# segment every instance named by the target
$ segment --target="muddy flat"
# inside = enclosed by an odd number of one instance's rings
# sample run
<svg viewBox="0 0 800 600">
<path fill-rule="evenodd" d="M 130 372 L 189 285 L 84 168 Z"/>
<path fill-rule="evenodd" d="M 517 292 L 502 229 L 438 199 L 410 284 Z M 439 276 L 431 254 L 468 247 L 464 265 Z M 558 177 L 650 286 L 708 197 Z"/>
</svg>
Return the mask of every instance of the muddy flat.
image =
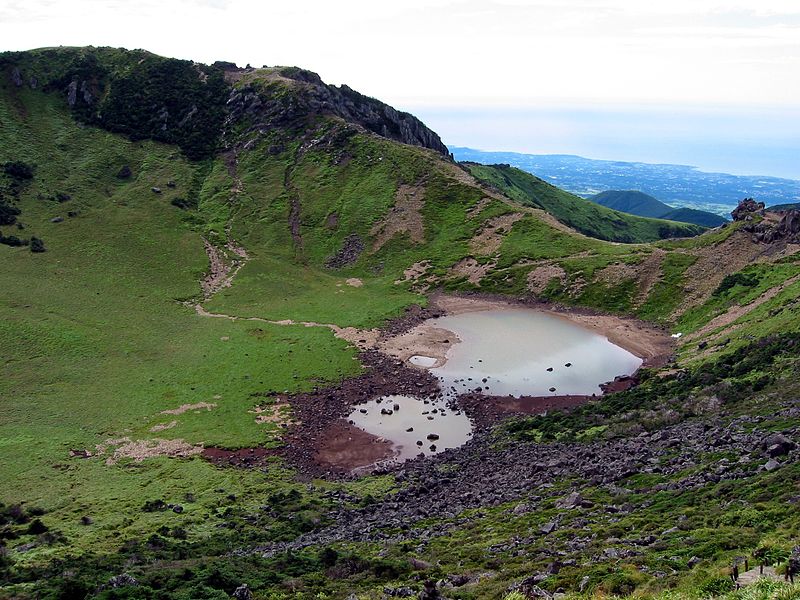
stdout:
<svg viewBox="0 0 800 600">
<path fill-rule="evenodd" d="M 383 439 L 390 440 L 395 459 L 402 460 L 414 458 L 419 455 L 430 456 L 446 449 L 459 447 L 472 437 L 472 426 L 468 417 L 462 412 L 451 407 L 442 399 L 421 399 L 409 396 L 397 395 L 390 395 L 356 406 L 349 418 L 356 426 Z"/>
</svg>

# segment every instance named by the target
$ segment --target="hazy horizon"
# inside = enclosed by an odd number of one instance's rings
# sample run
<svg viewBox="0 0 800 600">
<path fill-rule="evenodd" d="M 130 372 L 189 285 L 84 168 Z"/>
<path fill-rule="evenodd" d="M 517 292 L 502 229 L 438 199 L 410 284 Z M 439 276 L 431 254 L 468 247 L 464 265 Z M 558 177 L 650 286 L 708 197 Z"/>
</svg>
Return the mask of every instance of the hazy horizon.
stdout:
<svg viewBox="0 0 800 600">
<path fill-rule="evenodd" d="M 600 160 L 695 166 L 700 171 L 756 176 L 768 176 L 800 180 L 800 111 L 774 111 L 763 113 L 750 110 L 717 111 L 697 108 L 681 111 L 659 107 L 616 108 L 607 106 L 578 108 L 496 109 L 450 107 L 406 107 L 439 134 L 447 145 L 473 148 L 484 151 L 515 152 L 525 154 L 565 154 Z"/>
<path fill-rule="evenodd" d="M 335 3 L 301 0 L 286 5 L 245 0 L 143 0 L 134 4 L 118 0 L 9 0 L 0 5 L 0 35 L 4 51 L 63 45 L 144 48 L 163 55 L 206 62 L 225 60 L 254 65 L 295 65 L 318 72 L 327 83 L 346 85 L 419 116 L 449 144 L 503 151 L 576 154 L 593 158 L 688 164 L 707 170 L 800 178 L 800 124 L 800 4 L 793 0 L 763 0 L 756 6 L 746 0 L 678 0 L 658 4 L 629 0 L 414 0 L 394 4 L 352 0 Z"/>
</svg>

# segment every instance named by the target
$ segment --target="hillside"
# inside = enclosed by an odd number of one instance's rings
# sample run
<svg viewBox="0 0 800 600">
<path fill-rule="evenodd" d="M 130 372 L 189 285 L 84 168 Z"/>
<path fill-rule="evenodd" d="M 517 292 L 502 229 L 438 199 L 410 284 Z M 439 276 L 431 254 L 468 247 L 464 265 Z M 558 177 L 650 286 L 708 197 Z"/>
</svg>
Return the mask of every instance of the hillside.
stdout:
<svg viewBox="0 0 800 600">
<path fill-rule="evenodd" d="M 483 165 L 475 163 L 462 163 L 474 177 L 520 203 L 542 209 L 556 217 L 561 222 L 586 235 L 604 240 L 628 243 L 649 242 L 667 238 L 695 236 L 703 231 L 700 227 L 688 226 L 662 220 L 637 218 L 617 209 L 607 210 L 556 187 L 526 172 L 508 165 Z"/>
<path fill-rule="evenodd" d="M 673 209 L 670 206 L 645 193 L 634 190 L 608 190 L 590 197 L 590 200 L 608 208 L 641 216 L 655 218 L 657 218 Z"/>
<path fill-rule="evenodd" d="M 727 223 L 728 220 L 714 213 L 690 208 L 675 208 L 665 213 L 659 218 L 695 224 L 703 227 L 710 228 L 718 227 Z"/>
<path fill-rule="evenodd" d="M 543 155 L 479 150 L 463 147 L 449 146 L 456 160 L 489 164 L 506 163 L 531 173 L 570 192 L 585 198 L 604 190 L 641 190 L 669 204 L 688 204 L 696 208 L 727 216 L 740 198 L 757 196 L 767 204 L 792 203 L 800 196 L 800 180 L 766 176 L 748 176 L 723 173 L 705 172 L 695 167 L 677 164 L 660 164 L 593 159 L 572 155 Z"/>
<path fill-rule="evenodd" d="M 591 201 L 612 209 L 635 215 L 690 223 L 711 228 L 722 225 L 728 221 L 717 214 L 690 208 L 674 208 L 641 191 L 628 191 L 608 190 L 590 197 Z"/>
<path fill-rule="evenodd" d="M 717 594 L 740 599 L 727 573 L 732 559 L 754 554 L 783 568 L 800 534 L 794 483 L 800 476 L 798 377 L 800 275 L 797 213 L 775 214 L 745 202 L 736 222 L 696 237 L 623 244 L 590 237 L 575 230 L 657 236 L 658 227 L 685 232 L 689 226 L 596 212 L 571 215 L 580 199 L 508 169 L 474 168 L 491 186 L 453 162 L 435 134 L 414 118 L 348 89 L 329 87 L 310 72 L 292 68 L 239 69 L 225 62 L 206 65 L 118 49 L 62 48 L 0 54 L 0 266 L 0 412 L 0 598 L 365 598 L 396 597 L 501 598 L 516 589 L 523 593 L 688 598 Z M 436 380 L 385 349 L 425 318 L 447 314 L 448 301 L 490 301 L 549 308 L 589 323 L 611 323 L 608 335 L 648 334 L 670 351 L 637 374 L 638 386 L 592 398 L 528 407 L 491 396 L 468 396 L 456 408 L 476 424 L 471 441 L 426 459 L 379 466 L 363 455 L 384 446 L 346 421 L 353 408 L 378 395 L 412 395 L 436 389 Z M 502 186 L 487 177 L 503 173 L 520 186 Z"/>
</svg>

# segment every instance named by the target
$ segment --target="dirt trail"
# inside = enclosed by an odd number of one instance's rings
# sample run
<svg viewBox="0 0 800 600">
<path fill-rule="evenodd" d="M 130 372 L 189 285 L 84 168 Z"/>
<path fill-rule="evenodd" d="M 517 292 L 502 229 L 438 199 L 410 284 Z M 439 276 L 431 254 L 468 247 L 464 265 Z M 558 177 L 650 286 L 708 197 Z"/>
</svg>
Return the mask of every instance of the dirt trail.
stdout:
<svg viewBox="0 0 800 600">
<path fill-rule="evenodd" d="M 783 577 L 779 576 L 774 568 L 770 566 L 763 567 L 763 574 L 760 567 L 756 567 L 740 574 L 736 581 L 738 585 L 743 587 L 754 584 L 760 579 L 765 578 L 779 581 L 783 581 Z"/>
<path fill-rule="evenodd" d="M 284 326 L 297 325 L 308 327 L 322 327 L 330 329 L 336 337 L 342 339 L 351 343 L 360 349 L 364 350 L 372 348 L 376 345 L 379 333 L 379 329 L 374 329 L 364 330 L 353 327 L 341 327 L 337 325 L 328 323 L 321 323 L 310 321 L 297 321 L 290 319 L 276 320 L 272 320 L 259 317 L 241 317 L 220 313 L 213 313 L 208 311 L 200 304 L 195 304 L 195 312 L 200 316 L 211 318 L 222 318 L 234 321 L 252 321 Z"/>
<path fill-rule="evenodd" d="M 248 260 L 249 256 L 244 248 L 237 245 L 230 235 L 230 224 L 227 225 L 226 230 L 227 243 L 223 246 L 216 246 L 203 237 L 204 248 L 209 259 L 209 271 L 201 283 L 204 300 L 208 300 L 223 288 L 230 287 L 235 276 Z M 234 152 L 229 152 L 223 157 L 229 175 L 232 179 L 229 201 L 231 205 L 235 204 L 237 196 L 243 192 L 241 179 L 237 175 L 238 158 Z"/>
</svg>

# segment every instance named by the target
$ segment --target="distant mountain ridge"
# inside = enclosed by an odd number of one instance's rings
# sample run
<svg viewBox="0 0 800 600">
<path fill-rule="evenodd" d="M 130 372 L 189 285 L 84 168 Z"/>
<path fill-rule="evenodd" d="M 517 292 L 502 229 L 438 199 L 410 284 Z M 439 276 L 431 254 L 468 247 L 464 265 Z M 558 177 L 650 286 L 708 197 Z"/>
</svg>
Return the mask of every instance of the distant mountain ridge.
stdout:
<svg viewBox="0 0 800 600">
<path fill-rule="evenodd" d="M 456 160 L 477 162 L 485 164 L 506 163 L 534 174 L 548 182 L 579 196 L 586 198 L 605 190 L 634 189 L 641 190 L 671 205 L 702 209 L 726 217 L 742 198 L 752 197 L 768 205 L 800 202 L 800 181 L 767 176 L 743 176 L 720 173 L 707 173 L 688 165 L 646 163 L 591 159 L 573 155 L 529 154 L 514 152 L 489 152 L 466 147 L 448 146 Z"/>
<path fill-rule="evenodd" d="M 646 217 L 658 218 L 669 211 L 674 210 L 670 206 L 660 201 L 654 197 L 641 191 L 631 190 L 608 190 L 590 197 L 589 200 L 611 209 Z"/>
<path fill-rule="evenodd" d="M 588 198 L 593 202 L 618 211 L 638 216 L 663 219 L 694 224 L 706 227 L 716 227 L 724 224 L 728 221 L 720 216 L 711 212 L 688 208 L 674 208 L 652 196 L 636 190 L 608 190 Z"/>
<path fill-rule="evenodd" d="M 465 162 L 460 164 L 479 180 L 524 205 L 541 209 L 552 215 L 561 222 L 588 236 L 615 242 L 638 243 L 668 238 L 694 236 L 702 232 L 703 228 L 693 223 L 668 221 L 662 218 L 657 219 L 636 215 L 600 205 L 565 191 L 525 171 L 506 164 L 487 165 Z M 656 203 L 663 205 L 653 198 Z M 667 205 L 663 206 L 672 211 Z"/>
</svg>

